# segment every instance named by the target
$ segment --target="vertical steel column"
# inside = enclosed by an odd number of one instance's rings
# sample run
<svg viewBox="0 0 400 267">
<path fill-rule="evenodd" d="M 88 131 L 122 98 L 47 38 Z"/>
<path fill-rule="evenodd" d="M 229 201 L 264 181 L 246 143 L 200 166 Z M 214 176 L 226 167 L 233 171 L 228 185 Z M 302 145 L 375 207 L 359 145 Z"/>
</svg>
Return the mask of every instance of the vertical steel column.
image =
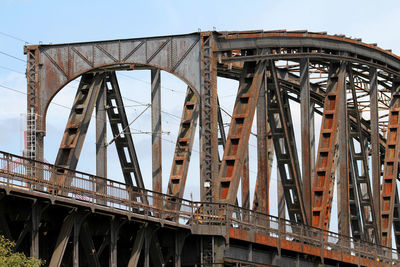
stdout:
<svg viewBox="0 0 400 267">
<path fill-rule="evenodd" d="M 96 176 L 107 178 L 107 159 L 106 136 L 106 87 L 102 86 L 99 91 L 98 96 L 96 103 Z"/>
<path fill-rule="evenodd" d="M 27 143 L 27 157 L 31 159 L 35 159 L 43 162 L 44 157 L 43 146 L 43 141 L 44 133 L 42 125 L 43 118 L 36 116 L 38 109 L 38 105 L 40 105 L 40 95 L 36 93 L 39 89 L 39 50 L 37 46 L 30 46 L 29 48 L 25 46 L 24 52 L 27 56 L 27 68 L 26 72 L 27 82 L 27 115 L 28 113 L 27 122 L 27 129 L 29 129 L 29 121 L 33 120 L 35 124 L 35 128 L 40 131 L 35 131 L 35 133 L 31 133 L 28 130 Z M 33 134 L 36 136 L 31 136 Z"/>
<path fill-rule="evenodd" d="M 300 60 L 300 91 L 301 123 L 301 133 L 302 155 L 302 170 L 303 192 L 304 205 L 307 222 L 310 223 L 311 221 L 311 180 L 312 170 L 311 163 L 312 165 L 311 154 L 311 140 L 310 109 L 310 93 L 309 70 L 309 58 L 304 58 Z"/>
<path fill-rule="evenodd" d="M 380 213 L 380 197 L 381 175 L 381 170 L 380 147 L 379 123 L 378 102 L 377 74 L 377 69 L 371 66 L 369 71 L 370 89 L 370 115 L 371 137 L 371 144 L 372 152 L 371 150 L 372 159 L 371 163 L 372 167 L 372 176 L 373 192 L 374 202 L 375 218 L 381 218 Z M 380 236 L 381 226 L 380 227 L 381 221 L 377 219 L 377 226 L 379 231 L 378 236 Z"/>
<path fill-rule="evenodd" d="M 213 181 L 217 178 L 218 172 L 218 142 L 217 125 L 218 121 L 217 100 L 217 76 L 216 61 L 214 53 L 215 42 L 214 37 L 211 32 L 201 33 L 201 57 L 200 61 L 201 77 L 201 81 L 200 96 L 201 100 L 199 124 L 200 128 L 200 198 L 202 202 L 213 202 Z"/>
<path fill-rule="evenodd" d="M 41 216 L 41 210 L 40 206 L 38 202 L 34 202 L 32 209 L 31 220 L 32 225 L 31 234 L 31 245 L 30 256 L 39 259 L 39 227 Z"/>
<path fill-rule="evenodd" d="M 270 168 L 269 150 L 273 147 L 271 142 L 267 142 L 271 139 L 268 139 L 269 127 L 267 121 L 266 98 L 268 97 L 266 93 L 267 89 L 266 74 L 264 70 L 264 78 L 260 91 L 257 106 L 257 155 L 258 165 L 257 178 L 254 197 L 253 206 L 254 210 L 265 214 L 269 214 L 269 188 Z"/>
<path fill-rule="evenodd" d="M 338 87 L 337 110 L 338 141 L 339 145 L 338 180 L 338 192 L 337 196 L 338 206 L 338 233 L 350 237 L 350 226 L 349 193 L 349 169 L 348 152 L 349 154 L 348 145 L 348 128 L 347 109 L 346 86 L 346 82 L 345 78 L 346 72 L 346 64 L 341 63 L 339 71 Z"/>
<path fill-rule="evenodd" d="M 383 245 L 391 247 L 392 241 L 391 235 L 394 211 L 395 195 L 397 188 L 396 179 L 397 181 L 399 170 L 398 171 L 399 164 L 400 142 L 399 131 L 400 133 L 400 84 L 398 80 L 393 80 L 392 97 L 390 105 L 388 127 L 385 152 L 384 175 L 383 174 L 382 188 L 380 201 L 381 219 L 381 240 Z"/>
<path fill-rule="evenodd" d="M 161 131 L 161 78 L 159 69 L 151 69 L 151 113 L 152 135 L 152 191 L 162 193 L 162 154 Z M 154 200 L 154 204 L 157 208 L 161 206 L 161 199 L 155 198 Z"/>
<path fill-rule="evenodd" d="M 107 178 L 107 157 L 106 134 L 107 130 L 106 125 L 107 121 L 106 120 L 106 92 L 107 88 L 103 82 L 103 86 L 99 90 L 98 96 L 95 109 L 96 113 L 96 176 Z M 106 194 L 106 181 L 103 179 L 96 179 L 96 191 L 102 194 Z M 99 200 L 98 198 L 97 203 L 99 204 L 103 204 L 106 202 L 103 200 Z"/>
<path fill-rule="evenodd" d="M 73 223 L 73 264 L 74 267 L 79 267 L 79 240 L 80 236 L 79 236 L 81 224 L 81 220 L 78 216 L 74 216 Z"/>
<path fill-rule="evenodd" d="M 117 247 L 118 238 L 119 226 L 119 222 L 118 218 L 114 218 L 116 217 L 112 218 L 110 225 L 110 249 L 109 266 L 112 267 L 116 267 L 118 266 L 117 262 L 118 258 Z"/>
<path fill-rule="evenodd" d="M 149 231 L 151 230 L 147 228 L 146 230 L 145 228 L 144 245 L 144 267 L 150 267 L 150 248 L 152 236 L 152 233 Z"/>
</svg>

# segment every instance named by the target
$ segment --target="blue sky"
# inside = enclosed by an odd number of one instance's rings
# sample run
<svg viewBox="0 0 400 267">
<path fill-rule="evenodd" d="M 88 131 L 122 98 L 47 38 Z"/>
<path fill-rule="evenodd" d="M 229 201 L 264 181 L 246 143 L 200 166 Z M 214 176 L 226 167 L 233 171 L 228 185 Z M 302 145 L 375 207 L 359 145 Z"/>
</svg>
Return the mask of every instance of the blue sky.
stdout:
<svg viewBox="0 0 400 267">
<path fill-rule="evenodd" d="M 0 110 L 0 150 L 21 154 L 21 133 L 26 105 L 25 57 L 23 53 L 24 41 L 34 44 L 41 43 L 60 43 L 179 34 L 216 29 L 221 31 L 230 30 L 271 30 L 278 29 L 320 31 L 360 38 L 366 43 L 377 43 L 381 48 L 392 49 L 394 53 L 400 54 L 400 34 L 398 34 L 400 7 L 399 1 L 231 1 L 61 1 L 0 0 Z M 163 97 L 163 130 L 168 133 L 163 134 L 163 171 L 164 189 L 168 180 L 170 166 L 179 119 L 186 88 L 185 84 L 176 78 L 166 73 L 162 73 Z M 144 104 L 149 103 L 150 74 L 147 70 L 119 74 L 120 84 L 126 99 L 128 117 L 131 122 L 144 108 L 128 98 Z M 53 164 L 69 113 L 69 109 L 51 104 L 48 115 L 48 129 L 45 145 L 45 158 Z M 135 134 L 134 138 L 140 157 L 146 185 L 151 188 L 151 156 L 148 152 L 151 144 L 149 136 L 145 134 Z M 94 143 L 93 124 L 89 131 L 78 169 L 94 173 Z M 237 83 L 219 78 L 219 90 L 223 105 L 228 111 L 232 109 Z M 197 173 L 199 164 L 196 143 L 190 167 L 191 171 L 185 196 L 189 198 L 192 191 L 195 200 L 198 196 L 198 182 Z M 53 102 L 67 106 L 71 106 L 77 85 L 76 80 L 58 94 Z M 122 177 L 114 149 L 110 147 L 109 164 L 109 177 L 118 180 Z M 131 128 L 150 131 L 149 114 L 147 111 Z M 254 188 L 256 164 L 251 163 L 251 187 Z M 276 179 L 272 178 L 271 187 L 276 186 Z M 13 57 L 7 56 L 1 53 L 7 53 Z M 8 34 L 17 38 L 9 38 Z M 250 142 L 255 143 L 254 137 Z"/>
</svg>

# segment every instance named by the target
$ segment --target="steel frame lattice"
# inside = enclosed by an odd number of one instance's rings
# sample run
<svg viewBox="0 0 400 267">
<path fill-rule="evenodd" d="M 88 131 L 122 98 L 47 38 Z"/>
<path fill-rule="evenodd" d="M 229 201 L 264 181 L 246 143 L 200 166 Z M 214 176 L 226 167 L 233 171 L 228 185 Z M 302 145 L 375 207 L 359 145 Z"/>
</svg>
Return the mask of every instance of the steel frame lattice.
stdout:
<svg viewBox="0 0 400 267">
<path fill-rule="evenodd" d="M 256 223 L 260 220 L 250 208 L 249 195 L 255 196 L 252 209 L 262 214 L 269 214 L 275 189 L 268 184 L 277 168 L 291 226 L 288 232 L 299 234 L 298 225 L 307 225 L 326 230 L 330 229 L 332 205 L 337 205 L 339 235 L 351 236 L 356 240 L 391 246 L 393 233 L 398 249 L 400 248 L 400 219 L 397 182 L 400 137 L 399 100 L 400 57 L 379 47 L 340 35 L 302 31 L 270 31 L 220 32 L 213 31 L 170 36 L 52 45 L 31 45 L 24 48 L 27 55 L 28 115 L 28 144 L 27 157 L 43 162 L 43 144 L 46 131 L 46 113 L 51 99 L 71 80 L 82 77 L 55 164 L 58 166 L 51 179 L 59 186 L 72 186 L 70 176 L 75 170 L 92 112 L 96 104 L 96 119 L 106 117 L 100 106 L 105 104 L 119 158 L 130 200 L 152 206 L 155 210 L 144 215 L 177 222 L 182 206 L 186 181 L 197 179 L 188 175 L 197 123 L 199 127 L 199 145 L 200 161 L 199 176 L 201 205 L 191 209 L 202 224 L 210 218 L 232 215 L 240 223 Z M 138 159 L 118 83 L 116 70 L 151 70 L 152 150 L 152 191 L 146 191 Z M 168 197 L 162 198 L 162 165 L 161 70 L 171 73 L 186 83 L 188 87 L 182 113 L 167 190 Z M 218 76 L 239 81 L 228 134 L 225 136 L 224 117 L 221 113 L 221 103 L 227 100 L 220 97 L 217 84 Z M 210 264 L 221 258 L 223 243 L 217 236 L 218 229 L 211 227 L 201 234 L 201 263 Z M 135 240 L 135 247 L 148 251 L 161 246 L 154 235 L 156 228 L 142 228 Z M 100 175 L 106 176 L 107 143 L 98 150 L 97 162 Z M 256 188 L 250 193 L 249 173 L 253 158 L 257 158 Z M 257 156 L 249 146 L 255 113 L 257 125 Z M 80 227 L 72 213 L 66 220 L 65 232 L 70 234 L 74 227 L 85 229 L 84 222 Z M 319 141 L 315 160 L 315 138 L 314 119 L 321 118 Z M 98 178 L 96 193 L 107 195 L 105 181 Z M 239 239 L 249 235 L 233 231 L 225 236 L 231 239 Z M 104 124 L 99 124 L 98 143 L 105 141 Z M 239 206 L 238 193 L 241 184 L 241 207 L 227 209 L 228 205 Z M 42 171 L 31 169 L 30 175 L 43 176 Z M 62 255 L 66 245 L 64 239 L 59 246 Z M 116 239 L 118 226 L 116 221 L 112 238 Z M 139 257 L 133 255 L 129 262 L 138 263 Z M 175 210 L 176 215 L 164 214 L 165 210 Z M 158 250 L 157 262 L 162 264 L 163 260 Z M 85 244 L 90 248 L 90 238 L 86 236 Z M 95 257 L 90 260 L 94 266 L 98 263 Z M 104 199 L 100 204 L 106 205 L 108 200 Z M 300 106 L 300 115 L 294 112 Z M 276 168 L 272 163 L 275 154 Z M 343 240 L 342 246 L 350 245 Z M 327 241 L 324 235 L 321 242 Z"/>
</svg>

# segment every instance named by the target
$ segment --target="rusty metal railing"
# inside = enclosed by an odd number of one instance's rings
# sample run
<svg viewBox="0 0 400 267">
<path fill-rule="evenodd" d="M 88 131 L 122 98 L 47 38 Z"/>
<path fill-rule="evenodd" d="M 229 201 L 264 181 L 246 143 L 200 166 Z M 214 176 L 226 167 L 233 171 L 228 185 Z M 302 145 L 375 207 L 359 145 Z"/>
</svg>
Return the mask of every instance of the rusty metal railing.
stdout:
<svg viewBox="0 0 400 267">
<path fill-rule="evenodd" d="M 227 233 L 231 228 L 264 235 L 279 240 L 286 240 L 302 246 L 311 245 L 321 249 L 321 256 L 327 251 L 342 253 L 356 257 L 400 266 L 400 259 L 397 250 L 366 242 L 357 241 L 351 237 L 346 236 L 293 222 L 239 207 L 220 203 L 202 203 L 178 198 L 144 189 L 77 171 L 63 170 L 72 182 L 68 185 L 57 183 L 50 178 L 63 169 L 50 164 L 36 161 L 8 153 L 0 151 L 0 187 L 7 192 L 15 191 L 47 198 L 53 201 L 72 202 L 98 210 L 105 209 L 131 217 L 135 216 L 147 220 L 157 221 L 163 224 L 170 224 L 189 229 L 194 225 L 219 225 L 227 227 Z M 144 195 L 148 200 L 148 204 L 141 203 Z M 158 207 L 154 205 L 156 200 L 163 204 Z"/>
</svg>

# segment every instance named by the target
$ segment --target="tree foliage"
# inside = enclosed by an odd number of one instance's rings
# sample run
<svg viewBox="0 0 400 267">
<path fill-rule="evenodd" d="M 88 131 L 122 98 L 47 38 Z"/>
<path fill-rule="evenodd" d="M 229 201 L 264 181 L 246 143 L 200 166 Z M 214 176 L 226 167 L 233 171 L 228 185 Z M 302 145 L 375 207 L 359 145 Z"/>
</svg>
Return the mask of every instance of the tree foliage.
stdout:
<svg viewBox="0 0 400 267">
<path fill-rule="evenodd" d="M 26 267 L 24 266 L 31 267 L 38 267 L 43 266 L 44 262 L 38 259 L 32 257 L 28 257 L 24 254 L 19 252 L 14 252 L 15 243 L 5 238 L 4 236 L 0 235 L 0 266 L 15 267 Z"/>
</svg>

